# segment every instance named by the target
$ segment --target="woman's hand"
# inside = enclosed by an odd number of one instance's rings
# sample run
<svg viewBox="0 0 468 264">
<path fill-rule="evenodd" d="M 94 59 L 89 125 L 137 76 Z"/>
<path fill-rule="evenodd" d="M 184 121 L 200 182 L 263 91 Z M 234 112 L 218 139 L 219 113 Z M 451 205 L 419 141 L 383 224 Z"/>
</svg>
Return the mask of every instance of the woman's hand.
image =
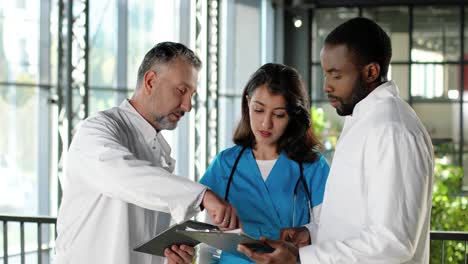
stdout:
<svg viewBox="0 0 468 264">
<path fill-rule="evenodd" d="M 164 252 L 164 254 L 168 260 L 168 264 L 191 264 L 195 253 L 194 248 L 186 245 L 182 245 L 178 246 L 176 245 L 172 245 L 171 248 L 166 248 Z"/>
</svg>

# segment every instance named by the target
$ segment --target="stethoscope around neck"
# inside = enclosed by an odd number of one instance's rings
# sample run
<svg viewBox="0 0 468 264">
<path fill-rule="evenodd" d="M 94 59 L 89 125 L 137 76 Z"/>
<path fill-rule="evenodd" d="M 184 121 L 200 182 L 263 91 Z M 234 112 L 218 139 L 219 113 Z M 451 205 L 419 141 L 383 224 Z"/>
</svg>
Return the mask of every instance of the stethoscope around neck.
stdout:
<svg viewBox="0 0 468 264">
<path fill-rule="evenodd" d="M 292 217 L 292 226 L 294 226 L 295 220 L 295 213 L 297 194 L 297 189 L 299 185 L 300 181 L 301 182 L 307 195 L 308 201 L 308 208 L 310 213 L 309 218 L 311 214 L 312 204 L 311 195 L 306 183 L 305 180 L 303 173 L 303 167 L 302 162 L 299 161 L 298 163 L 300 170 L 300 176 L 298 180 L 296 182 L 294 190 L 294 197 Z M 228 202 L 228 197 L 230 189 L 230 188 L 233 178 L 235 172 L 239 161 L 243 153 L 246 149 L 247 148 L 245 145 L 239 153 L 231 170 L 226 189 L 224 198 L 226 202 L 227 200 Z M 309 221 L 311 220 L 310 218 Z"/>
</svg>

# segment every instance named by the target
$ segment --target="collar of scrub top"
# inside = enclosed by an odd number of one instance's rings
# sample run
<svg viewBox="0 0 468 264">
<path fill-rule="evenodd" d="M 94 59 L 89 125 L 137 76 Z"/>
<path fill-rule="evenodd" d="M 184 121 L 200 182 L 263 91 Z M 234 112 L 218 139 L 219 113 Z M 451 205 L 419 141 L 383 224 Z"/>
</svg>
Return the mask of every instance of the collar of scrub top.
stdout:
<svg viewBox="0 0 468 264">
<path fill-rule="evenodd" d="M 295 212 L 297 193 L 297 189 L 299 185 L 299 182 L 301 182 L 304 188 L 307 195 L 308 201 L 308 207 L 310 211 L 312 203 L 311 199 L 311 195 L 304 178 L 303 173 L 303 166 L 302 162 L 297 162 L 299 166 L 300 170 L 300 176 L 295 185 L 294 192 L 293 212 L 292 213 L 292 226 L 294 226 L 295 220 Z M 228 197 L 230 188 L 233 178 L 235 172 L 239 161 L 243 153 L 246 149 L 248 147 L 244 146 L 243 147 L 239 153 L 231 170 L 226 189 L 224 198 L 226 202 L 227 200 L 228 202 Z"/>
</svg>

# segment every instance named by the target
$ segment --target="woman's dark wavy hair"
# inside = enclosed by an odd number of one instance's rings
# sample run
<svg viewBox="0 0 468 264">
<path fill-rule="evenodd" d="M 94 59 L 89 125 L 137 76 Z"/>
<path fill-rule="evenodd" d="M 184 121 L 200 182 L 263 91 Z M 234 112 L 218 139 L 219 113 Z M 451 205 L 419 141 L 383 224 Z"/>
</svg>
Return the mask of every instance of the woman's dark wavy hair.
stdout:
<svg viewBox="0 0 468 264">
<path fill-rule="evenodd" d="M 234 143 L 241 146 L 254 147 L 255 143 L 255 138 L 250 126 L 249 106 L 248 105 L 247 96 L 252 97 L 256 89 L 264 84 L 273 95 L 282 95 L 286 102 L 286 107 L 289 118 L 289 122 L 283 134 L 278 140 L 277 150 L 278 152 L 284 151 L 289 158 L 296 161 L 309 162 L 316 160 L 319 156 L 317 151 L 321 149 L 321 145 L 314 133 L 312 128 L 311 121 L 309 97 L 305 89 L 300 75 L 294 68 L 281 64 L 267 63 L 258 69 L 250 78 L 244 89 L 242 96 L 242 117 L 235 131 L 233 138 Z"/>
</svg>

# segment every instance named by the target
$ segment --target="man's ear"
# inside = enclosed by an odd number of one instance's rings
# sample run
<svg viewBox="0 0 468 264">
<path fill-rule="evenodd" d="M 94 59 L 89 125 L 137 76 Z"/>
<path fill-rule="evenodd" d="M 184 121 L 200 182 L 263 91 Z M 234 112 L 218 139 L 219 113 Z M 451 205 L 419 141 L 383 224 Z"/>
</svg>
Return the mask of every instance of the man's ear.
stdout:
<svg viewBox="0 0 468 264">
<path fill-rule="evenodd" d="M 155 81 L 157 77 L 157 73 L 156 72 L 152 70 L 148 70 L 145 74 L 143 80 L 143 87 L 145 94 L 151 94 L 155 88 Z"/>
<path fill-rule="evenodd" d="M 372 83 L 376 81 L 379 81 L 378 78 L 380 74 L 380 65 L 377 63 L 370 63 L 364 66 L 362 74 L 363 74 L 363 80 L 367 83 Z"/>
</svg>

